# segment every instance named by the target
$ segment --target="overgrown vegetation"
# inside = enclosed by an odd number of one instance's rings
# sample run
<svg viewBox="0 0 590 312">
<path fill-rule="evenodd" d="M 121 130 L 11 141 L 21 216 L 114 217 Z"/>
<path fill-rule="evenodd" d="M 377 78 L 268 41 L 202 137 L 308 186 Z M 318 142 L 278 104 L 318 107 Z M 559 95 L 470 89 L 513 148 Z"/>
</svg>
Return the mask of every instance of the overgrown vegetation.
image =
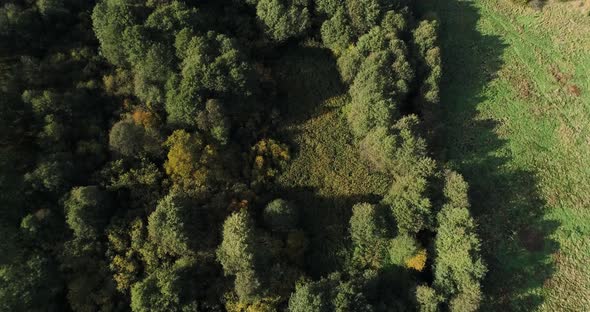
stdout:
<svg viewBox="0 0 590 312">
<path fill-rule="evenodd" d="M 0 311 L 356 311 L 477 311 L 483 296 L 480 284 L 486 272 L 476 223 L 469 213 L 468 186 L 462 176 L 434 160 L 426 142 L 436 142 L 439 117 L 439 89 L 442 67 L 436 16 L 417 12 L 411 0 L 236 0 L 210 1 L 100 0 L 95 3 L 75 1 L 11 1 L 0 7 L 2 54 L 0 193 L 3 239 L 0 262 Z"/>
</svg>

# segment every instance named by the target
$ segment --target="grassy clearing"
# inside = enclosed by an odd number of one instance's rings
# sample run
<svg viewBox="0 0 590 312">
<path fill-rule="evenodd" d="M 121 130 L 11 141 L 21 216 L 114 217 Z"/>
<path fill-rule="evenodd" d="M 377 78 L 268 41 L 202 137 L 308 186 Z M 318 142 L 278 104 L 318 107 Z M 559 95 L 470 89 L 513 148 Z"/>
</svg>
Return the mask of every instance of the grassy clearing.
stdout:
<svg viewBox="0 0 590 312">
<path fill-rule="evenodd" d="M 386 192 L 388 185 L 388 177 L 371 171 L 360 158 L 347 122 L 342 113 L 342 107 L 349 101 L 349 97 L 337 71 L 335 61 L 327 50 L 313 47 L 299 47 L 291 49 L 277 61 L 274 72 L 277 77 L 281 114 L 286 118 L 286 122 L 279 131 L 295 150 L 293 158 L 289 166 L 279 178 L 278 183 L 286 197 L 295 201 L 303 208 L 305 215 L 306 229 L 311 235 L 312 252 L 309 256 L 309 265 L 312 271 L 318 275 L 337 270 L 342 260 L 339 253 L 345 242 L 342 238 L 348 236 L 348 222 L 353 204 L 363 201 L 375 201 Z"/>
<path fill-rule="evenodd" d="M 506 0 L 431 0 L 427 6 L 437 11 L 442 21 L 442 35 L 445 71 L 442 99 L 446 128 L 440 155 L 466 176 L 471 185 L 471 193 L 474 209 L 480 223 L 489 270 L 484 291 L 489 294 L 483 310 L 501 310 L 584 311 L 590 309 L 590 177 L 590 32 L 590 18 L 581 13 L 576 5 L 550 2 L 540 11 L 519 7 Z"/>
</svg>

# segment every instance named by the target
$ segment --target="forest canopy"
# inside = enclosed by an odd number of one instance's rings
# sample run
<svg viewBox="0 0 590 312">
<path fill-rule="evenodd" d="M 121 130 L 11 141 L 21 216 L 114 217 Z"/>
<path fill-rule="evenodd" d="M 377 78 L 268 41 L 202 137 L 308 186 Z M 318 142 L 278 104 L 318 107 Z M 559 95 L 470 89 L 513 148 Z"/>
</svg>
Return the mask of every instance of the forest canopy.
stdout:
<svg viewBox="0 0 590 312">
<path fill-rule="evenodd" d="M 433 157 L 428 145 L 435 139 L 442 68 L 436 15 L 418 13 L 410 0 L 233 0 L 209 1 L 169 0 L 7 0 L 0 9 L 0 122 L 0 228 L 4 238 L 0 246 L 0 311 L 476 311 L 483 297 L 480 283 L 486 274 L 475 220 L 471 217 L 467 181 Z M 331 137 L 315 145 L 299 138 L 292 127 L 307 127 L 327 115 L 334 120 L 316 131 Z M 302 182 L 317 180 L 331 188 L 302 187 Z M 325 157 L 304 158 L 307 145 Z M 376 179 L 363 181 L 362 173 Z"/>
</svg>

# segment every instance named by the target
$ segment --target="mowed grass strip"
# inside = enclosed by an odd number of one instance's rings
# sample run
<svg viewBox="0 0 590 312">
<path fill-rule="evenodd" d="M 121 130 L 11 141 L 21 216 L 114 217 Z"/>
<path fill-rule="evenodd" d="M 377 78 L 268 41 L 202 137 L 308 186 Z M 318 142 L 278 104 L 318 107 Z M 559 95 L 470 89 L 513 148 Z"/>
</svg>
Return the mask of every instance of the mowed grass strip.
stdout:
<svg viewBox="0 0 590 312">
<path fill-rule="evenodd" d="M 517 6 L 508 0 L 432 0 L 425 8 L 435 10 L 441 19 L 445 68 L 442 103 L 446 128 L 441 156 L 466 176 L 471 185 L 473 206 L 481 227 L 486 257 L 490 267 L 484 290 L 488 295 L 483 310 L 589 311 L 590 305 L 590 18 L 581 12 L 575 4 L 550 2 L 540 11 Z"/>
</svg>

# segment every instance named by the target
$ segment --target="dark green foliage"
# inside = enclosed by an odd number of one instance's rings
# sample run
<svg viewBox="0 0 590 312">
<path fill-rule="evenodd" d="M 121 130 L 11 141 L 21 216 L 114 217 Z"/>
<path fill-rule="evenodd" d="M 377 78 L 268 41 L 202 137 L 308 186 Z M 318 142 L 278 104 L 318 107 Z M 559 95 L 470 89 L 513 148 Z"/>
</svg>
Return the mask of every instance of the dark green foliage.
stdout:
<svg viewBox="0 0 590 312">
<path fill-rule="evenodd" d="M 298 210 L 293 203 L 286 201 L 282 199 L 276 199 L 267 204 L 264 210 L 264 218 L 265 222 L 272 230 L 281 231 L 287 231 L 295 229 L 297 227 L 299 216 Z"/>
<path fill-rule="evenodd" d="M 72 189 L 64 204 L 66 215 L 66 221 L 68 225 L 73 231 L 75 236 L 82 238 L 95 238 L 102 233 L 102 231 L 107 224 L 112 210 L 110 201 L 107 194 L 96 186 L 89 186 L 87 187 L 79 187 Z"/>
<path fill-rule="evenodd" d="M 22 259 L 13 259 L 15 263 L 0 266 L 0 311 L 58 311 L 57 296 L 62 290 L 62 286 L 60 282 L 60 278 L 55 265 L 42 255 L 32 254 Z"/>
<path fill-rule="evenodd" d="M 283 41 L 290 38 L 300 36 L 311 26 L 310 13 L 307 7 L 309 0 L 259 0 L 256 9 L 258 17 L 266 27 L 267 32 L 271 38 L 277 41 Z"/>
<path fill-rule="evenodd" d="M 198 113 L 205 109 L 206 100 L 210 98 L 222 98 L 231 95 L 248 95 L 251 91 L 251 69 L 238 49 L 235 42 L 223 35 L 212 32 L 208 32 L 206 36 L 200 37 L 193 37 L 188 41 L 177 41 L 177 48 L 184 57 L 182 62 L 180 75 L 173 75 L 167 83 L 166 109 L 170 123 L 187 126 L 196 124 Z"/>
<path fill-rule="evenodd" d="M 414 20 L 413 4 L 406 0 L 247 0 L 243 1 L 117 0 L 79 1 L 63 0 L 8 0 L 0 9 L 0 75 L 0 233 L 0 310 L 14 311 L 340 311 L 469 311 L 477 308 L 482 295 L 479 283 L 485 270 L 480 258 L 475 225 L 469 214 L 465 183 L 455 174 L 449 174 L 443 193 L 442 173 L 430 156 L 423 136 L 430 138 L 442 71 L 436 20 Z"/>
<path fill-rule="evenodd" d="M 205 109 L 198 114 L 197 120 L 197 124 L 200 129 L 206 132 L 221 145 L 227 144 L 229 139 L 230 125 L 230 121 L 226 116 L 222 101 L 211 99 L 205 103 Z"/>
</svg>

